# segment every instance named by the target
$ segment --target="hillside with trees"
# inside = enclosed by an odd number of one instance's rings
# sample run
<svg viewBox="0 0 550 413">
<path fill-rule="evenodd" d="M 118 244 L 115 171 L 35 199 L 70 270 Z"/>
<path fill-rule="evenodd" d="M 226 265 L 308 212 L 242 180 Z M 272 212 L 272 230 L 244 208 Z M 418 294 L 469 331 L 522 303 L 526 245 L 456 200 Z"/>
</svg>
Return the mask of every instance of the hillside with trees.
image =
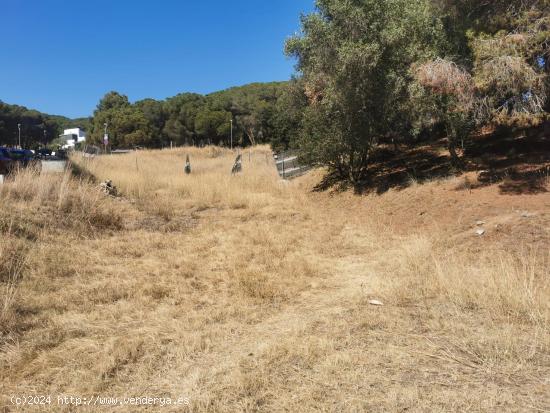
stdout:
<svg viewBox="0 0 550 413">
<path fill-rule="evenodd" d="M 193 145 L 197 146 L 208 144 L 230 146 L 231 134 L 231 121 L 233 121 L 233 144 L 242 146 L 265 143 L 273 143 L 275 147 L 287 146 L 292 132 L 286 124 L 286 108 L 283 103 L 287 92 L 287 82 L 275 82 L 273 83 L 255 83 L 205 95 L 190 93 L 182 93 L 162 101 L 146 99 L 131 104 L 126 96 L 114 91 L 108 93 L 100 101 L 94 114 L 91 132 L 91 142 L 98 144 L 102 142 L 105 122 L 107 123 L 111 145 L 115 147 L 129 147 L 142 146 L 152 148 L 158 148 L 173 145 Z"/>
<path fill-rule="evenodd" d="M 136 147 L 159 148 L 170 146 L 192 145 L 197 146 L 208 144 L 230 146 L 231 134 L 231 120 L 233 120 L 233 144 L 241 146 L 269 143 L 276 149 L 287 147 L 293 135 L 297 133 L 305 100 L 297 106 L 289 91 L 288 81 L 287 82 L 255 83 L 208 94 L 182 93 L 164 100 L 144 99 L 131 103 L 126 95 L 113 91 L 109 92 L 100 100 L 92 117 L 75 119 L 46 114 L 20 106 L 0 103 L 0 145 L 17 145 L 18 135 L 18 124 L 21 124 L 22 146 L 32 148 L 55 141 L 65 128 L 80 127 L 89 133 L 88 143 L 99 145 L 103 143 L 104 126 L 107 122 L 111 146 L 129 148 Z"/>
<path fill-rule="evenodd" d="M 0 146 L 14 146 L 18 145 L 19 135 L 19 130 L 18 125 L 21 125 L 21 146 L 29 148 L 37 148 L 41 146 L 50 144 L 67 128 L 80 127 L 86 130 L 89 128 L 89 118 L 71 119 L 66 117 L 46 114 L 21 106 L 8 104 L 0 101 Z"/>
<path fill-rule="evenodd" d="M 416 147 L 420 141 L 444 138 L 453 169 L 463 169 L 473 135 L 483 130 L 498 131 L 504 137 L 513 136 L 515 132 L 541 126 L 548 118 L 548 98 L 550 63 L 550 26 L 549 1 L 539 0 L 479 2 L 467 0 L 376 0 L 354 1 L 318 0 L 316 12 L 302 18 L 302 31 L 287 42 L 286 52 L 298 60 L 298 92 L 306 96 L 308 104 L 299 123 L 301 131 L 295 143 L 310 162 L 328 167 L 333 177 L 360 186 L 372 178 L 372 162 L 389 157 L 387 143 L 404 144 L 407 149 Z"/>
</svg>

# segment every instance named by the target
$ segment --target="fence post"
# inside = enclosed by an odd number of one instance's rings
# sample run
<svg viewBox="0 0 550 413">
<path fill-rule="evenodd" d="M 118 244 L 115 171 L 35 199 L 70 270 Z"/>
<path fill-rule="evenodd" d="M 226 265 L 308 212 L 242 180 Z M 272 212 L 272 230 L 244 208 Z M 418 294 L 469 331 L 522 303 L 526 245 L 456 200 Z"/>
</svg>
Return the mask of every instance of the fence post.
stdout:
<svg viewBox="0 0 550 413">
<path fill-rule="evenodd" d="M 285 179 L 285 156 L 283 152 L 282 155 L 282 178 Z"/>
</svg>

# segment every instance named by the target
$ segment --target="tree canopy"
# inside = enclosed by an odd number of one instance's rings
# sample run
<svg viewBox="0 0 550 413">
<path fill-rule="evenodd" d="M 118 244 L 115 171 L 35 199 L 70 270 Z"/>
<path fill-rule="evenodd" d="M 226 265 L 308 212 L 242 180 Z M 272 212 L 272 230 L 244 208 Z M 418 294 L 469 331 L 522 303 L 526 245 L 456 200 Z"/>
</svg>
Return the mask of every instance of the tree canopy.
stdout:
<svg viewBox="0 0 550 413">
<path fill-rule="evenodd" d="M 35 110 L 28 109 L 22 106 L 8 104 L 0 101 L 0 146 L 16 146 L 19 142 L 19 130 L 18 125 L 21 125 L 21 143 L 23 147 L 34 148 L 50 144 L 54 140 L 67 128 L 80 127 L 84 129 L 89 127 L 89 119 L 85 118 L 77 119 L 70 119 L 65 117 L 45 114 Z"/>
<path fill-rule="evenodd" d="M 330 171 L 355 184 L 368 178 L 370 160 L 380 143 L 389 139 L 414 145 L 416 137 L 440 125 L 445 132 L 452 161 L 457 168 L 461 166 L 459 150 L 475 128 L 488 124 L 533 126 L 548 118 L 548 98 L 550 58 L 550 12 L 548 0 L 494 1 L 448 0 L 317 0 L 315 12 L 302 17 L 301 32 L 286 42 L 286 52 L 297 59 L 297 83 L 305 96 L 307 104 L 297 122 L 300 133 L 296 144 L 311 162 L 328 167 Z"/>
<path fill-rule="evenodd" d="M 292 134 L 296 130 L 288 128 L 279 133 L 285 118 L 279 114 L 286 110 L 277 103 L 286 92 L 287 82 L 275 82 L 273 83 L 255 83 L 205 95 L 190 93 L 183 93 L 162 101 L 147 99 L 131 104 L 126 96 L 113 91 L 105 95 L 98 104 L 94 113 L 91 142 L 102 143 L 105 122 L 107 122 L 111 145 L 128 147 L 137 146 L 161 147 L 171 143 L 178 145 L 191 145 L 212 144 L 229 146 L 231 139 L 231 121 L 233 121 L 233 142 L 237 145 L 245 145 L 270 142 L 275 134 L 280 145 L 285 147 L 291 139 L 284 133 Z"/>
<path fill-rule="evenodd" d="M 309 101 L 304 117 L 302 134 L 299 143 L 304 153 L 314 162 L 327 166 L 355 184 L 366 178 L 370 158 L 379 141 L 385 136 L 404 134 L 408 125 L 408 89 L 411 82 L 410 67 L 416 61 L 433 58 L 445 46 L 441 22 L 434 17 L 426 0 L 395 0 L 389 1 L 371 0 L 355 1 L 321 0 L 317 2 L 318 11 L 302 19 L 302 34 L 289 40 L 286 46 L 287 53 L 298 60 L 297 67 L 302 76 L 304 91 Z"/>
</svg>

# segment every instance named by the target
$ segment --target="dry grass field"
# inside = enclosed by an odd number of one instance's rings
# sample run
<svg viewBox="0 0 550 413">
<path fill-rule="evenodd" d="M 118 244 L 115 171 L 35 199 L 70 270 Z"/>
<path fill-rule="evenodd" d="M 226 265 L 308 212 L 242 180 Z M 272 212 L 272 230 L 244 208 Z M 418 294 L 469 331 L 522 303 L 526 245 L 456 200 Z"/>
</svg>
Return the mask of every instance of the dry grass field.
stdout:
<svg viewBox="0 0 550 413">
<path fill-rule="evenodd" d="M 213 147 L 138 152 L 124 155 L 74 159 L 76 174 L 41 174 L 25 170 L 0 186 L 0 377 L 1 411 L 102 412 L 158 411 L 163 412 L 347 412 L 550 411 L 550 192 L 527 195 L 502 195 L 496 185 L 464 190 L 464 177 L 439 180 L 377 195 L 356 196 L 350 193 L 312 192 L 322 175 L 318 170 L 291 182 L 279 180 L 268 147 L 259 147 L 243 153 L 243 173 L 230 176 L 234 152 Z M 132 397 L 187 398 L 188 404 L 158 406 L 114 405 L 59 405 L 59 395 L 83 397 Z M 11 395 L 49 395 L 52 405 L 16 407 L 10 400 Z M 99 182 L 110 178 L 119 190 L 116 198 L 98 191 Z M 185 155 L 191 156 L 192 174 L 184 175 Z M 369 300 L 380 300 L 383 306 L 370 305 Z M 482 236 L 475 235 L 478 228 L 486 229 Z"/>
</svg>

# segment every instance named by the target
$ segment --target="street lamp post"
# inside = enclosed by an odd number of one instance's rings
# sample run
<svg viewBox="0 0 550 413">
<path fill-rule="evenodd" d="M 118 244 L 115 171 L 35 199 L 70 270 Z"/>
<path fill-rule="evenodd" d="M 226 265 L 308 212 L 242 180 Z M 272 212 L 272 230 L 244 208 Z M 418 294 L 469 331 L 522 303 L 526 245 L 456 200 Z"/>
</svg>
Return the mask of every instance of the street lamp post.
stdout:
<svg viewBox="0 0 550 413">
<path fill-rule="evenodd" d="M 21 125 L 22 124 L 18 123 L 18 145 L 20 149 L 21 147 Z"/>
<path fill-rule="evenodd" d="M 233 119 L 230 120 L 231 126 L 231 140 L 230 146 L 232 151 L 233 143 Z"/>
<path fill-rule="evenodd" d="M 105 153 L 107 153 L 108 138 L 107 131 L 108 123 L 104 123 L 104 140 Z"/>
</svg>

